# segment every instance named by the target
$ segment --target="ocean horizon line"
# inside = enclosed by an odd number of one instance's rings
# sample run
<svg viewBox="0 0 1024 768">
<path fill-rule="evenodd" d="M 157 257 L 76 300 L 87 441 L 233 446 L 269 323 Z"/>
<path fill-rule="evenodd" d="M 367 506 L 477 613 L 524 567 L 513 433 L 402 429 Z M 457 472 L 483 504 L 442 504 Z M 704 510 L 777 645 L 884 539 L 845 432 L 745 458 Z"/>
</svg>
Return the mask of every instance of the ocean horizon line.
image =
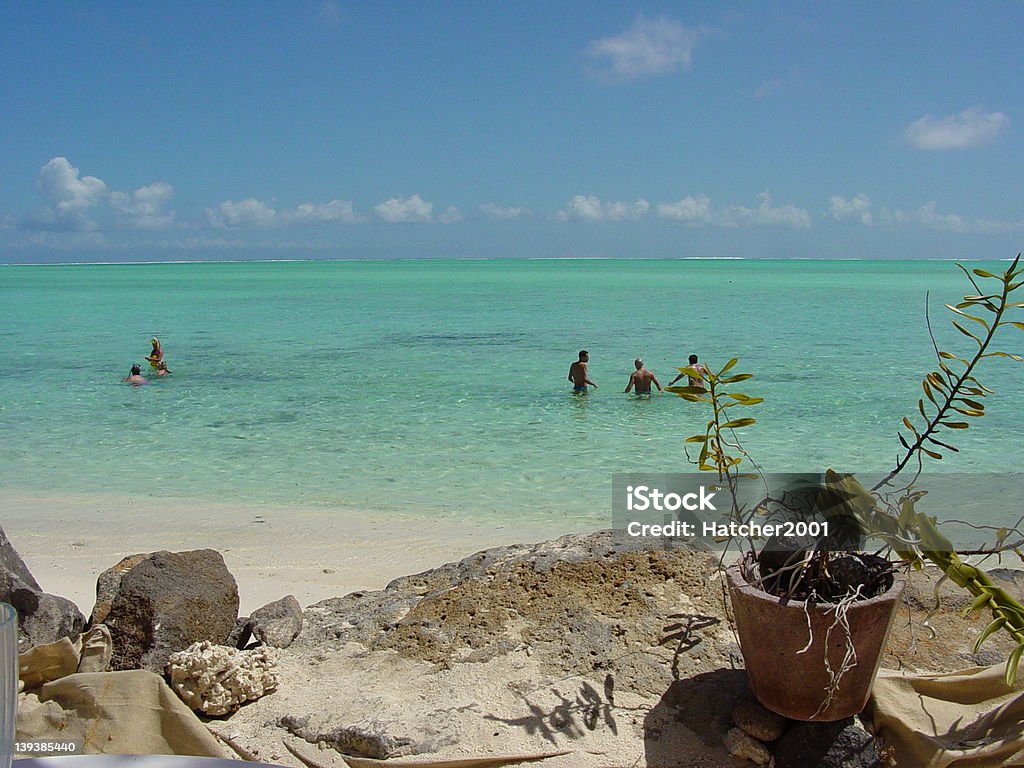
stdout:
<svg viewBox="0 0 1024 768">
<path fill-rule="evenodd" d="M 709 256 L 625 257 L 587 256 L 518 256 L 484 257 L 467 256 L 463 257 L 382 257 L 296 258 L 188 259 L 158 260 L 30 262 L 0 262 L 0 267 L 56 267 L 79 266 L 132 266 L 210 264 L 248 264 L 343 262 L 504 262 L 537 261 L 607 261 L 630 262 L 702 261 L 813 262 L 867 262 L 882 263 L 1011 262 L 1015 257 L 986 258 L 932 257 L 891 258 L 855 257 L 809 257 L 803 256 L 781 257 Z"/>
</svg>

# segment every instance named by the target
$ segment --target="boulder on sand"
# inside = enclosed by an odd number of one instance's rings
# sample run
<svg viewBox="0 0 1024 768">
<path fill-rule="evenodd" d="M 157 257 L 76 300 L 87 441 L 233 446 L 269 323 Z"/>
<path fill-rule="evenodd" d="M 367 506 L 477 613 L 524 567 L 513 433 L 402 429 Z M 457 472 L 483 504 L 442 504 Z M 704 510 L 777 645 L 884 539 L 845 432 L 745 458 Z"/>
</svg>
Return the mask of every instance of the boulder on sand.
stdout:
<svg viewBox="0 0 1024 768">
<path fill-rule="evenodd" d="M 85 618 L 73 602 L 65 598 L 43 592 L 0 526 L 0 600 L 13 606 L 18 614 L 19 651 L 24 651 L 34 646 L 54 642 L 63 637 L 79 634 L 84 628 Z"/>
<path fill-rule="evenodd" d="M 129 556 L 100 575 L 97 582 L 97 600 L 90 619 L 91 624 L 105 623 L 111 631 L 114 649 L 111 665 L 114 670 L 142 668 L 161 674 L 171 654 L 202 640 L 221 645 L 235 627 L 239 604 L 238 588 L 221 555 L 213 550 L 205 549 L 175 553 L 165 551 Z"/>
<path fill-rule="evenodd" d="M 303 624 L 303 611 L 298 601 L 292 594 L 264 606 L 252 613 L 249 624 L 252 635 L 263 645 L 280 648 L 287 648 L 301 632 Z"/>
</svg>

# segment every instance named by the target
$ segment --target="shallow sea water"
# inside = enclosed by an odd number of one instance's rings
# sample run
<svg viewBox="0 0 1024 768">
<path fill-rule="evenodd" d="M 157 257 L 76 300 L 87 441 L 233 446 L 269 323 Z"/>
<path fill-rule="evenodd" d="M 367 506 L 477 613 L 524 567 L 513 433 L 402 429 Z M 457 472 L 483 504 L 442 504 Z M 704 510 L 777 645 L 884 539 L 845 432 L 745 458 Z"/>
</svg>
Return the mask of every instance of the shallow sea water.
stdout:
<svg viewBox="0 0 1024 768">
<path fill-rule="evenodd" d="M 954 303 L 971 288 L 954 263 L 918 261 L 436 261 L 158 264 L 0 267 L 0 488 L 9 493 L 106 494 L 392 511 L 415 515 L 519 520 L 562 519 L 609 525 L 613 472 L 689 471 L 682 440 L 701 429 L 707 415 L 671 394 L 640 398 L 622 393 L 637 355 L 667 384 L 692 352 L 713 368 L 738 355 L 738 370 L 756 374 L 742 389 L 766 400 L 750 412 L 760 423 L 742 433 L 751 452 L 768 471 L 887 470 L 897 455 L 899 418 L 915 412 L 922 374 L 935 366 L 923 312 L 928 291 L 939 342 L 964 351 L 970 342 L 951 330 L 942 303 Z M 962 452 L 941 463 L 942 472 L 1011 472 L 1021 466 L 1023 367 L 995 359 L 981 378 L 995 390 L 988 416 L 954 437 Z M 133 362 L 143 363 L 152 335 L 161 337 L 172 376 L 141 388 L 120 383 Z M 585 396 L 572 395 L 565 373 L 581 347 L 591 351 L 591 376 L 601 387 Z M 1007 351 L 1022 351 L 1024 336 L 1008 334 Z"/>
</svg>

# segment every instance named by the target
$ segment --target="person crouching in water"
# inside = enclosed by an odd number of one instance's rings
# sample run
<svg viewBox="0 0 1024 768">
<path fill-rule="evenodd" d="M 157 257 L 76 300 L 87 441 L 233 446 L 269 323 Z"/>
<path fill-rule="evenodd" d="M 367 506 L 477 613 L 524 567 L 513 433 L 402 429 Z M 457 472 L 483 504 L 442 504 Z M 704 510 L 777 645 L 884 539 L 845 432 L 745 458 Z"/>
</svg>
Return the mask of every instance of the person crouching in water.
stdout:
<svg viewBox="0 0 1024 768">
<path fill-rule="evenodd" d="M 143 376 L 141 374 L 141 367 L 137 364 L 132 364 L 130 375 L 122 380 L 135 386 L 147 384 L 148 380 Z"/>
</svg>

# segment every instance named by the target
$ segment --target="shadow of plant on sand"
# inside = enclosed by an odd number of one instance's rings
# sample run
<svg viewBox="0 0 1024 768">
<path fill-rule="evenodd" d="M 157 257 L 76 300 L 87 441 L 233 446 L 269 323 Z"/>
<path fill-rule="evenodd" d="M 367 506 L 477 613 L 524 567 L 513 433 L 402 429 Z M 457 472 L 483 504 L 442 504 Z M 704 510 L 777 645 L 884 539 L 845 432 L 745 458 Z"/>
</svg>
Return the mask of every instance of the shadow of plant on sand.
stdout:
<svg viewBox="0 0 1024 768">
<path fill-rule="evenodd" d="M 614 712 L 643 712 L 647 708 L 632 708 L 617 706 L 614 699 L 614 676 L 609 674 L 605 677 L 602 693 L 587 681 L 582 682 L 572 698 L 551 687 L 550 692 L 560 703 L 546 708 L 531 701 L 529 695 L 524 695 L 523 700 L 530 714 L 517 718 L 504 718 L 493 715 L 485 715 L 485 719 L 525 730 L 528 735 L 539 735 L 552 744 L 556 743 L 556 733 L 566 738 L 577 739 L 584 737 L 587 731 L 596 731 L 602 724 L 614 734 L 618 735 L 618 726 Z"/>
</svg>

